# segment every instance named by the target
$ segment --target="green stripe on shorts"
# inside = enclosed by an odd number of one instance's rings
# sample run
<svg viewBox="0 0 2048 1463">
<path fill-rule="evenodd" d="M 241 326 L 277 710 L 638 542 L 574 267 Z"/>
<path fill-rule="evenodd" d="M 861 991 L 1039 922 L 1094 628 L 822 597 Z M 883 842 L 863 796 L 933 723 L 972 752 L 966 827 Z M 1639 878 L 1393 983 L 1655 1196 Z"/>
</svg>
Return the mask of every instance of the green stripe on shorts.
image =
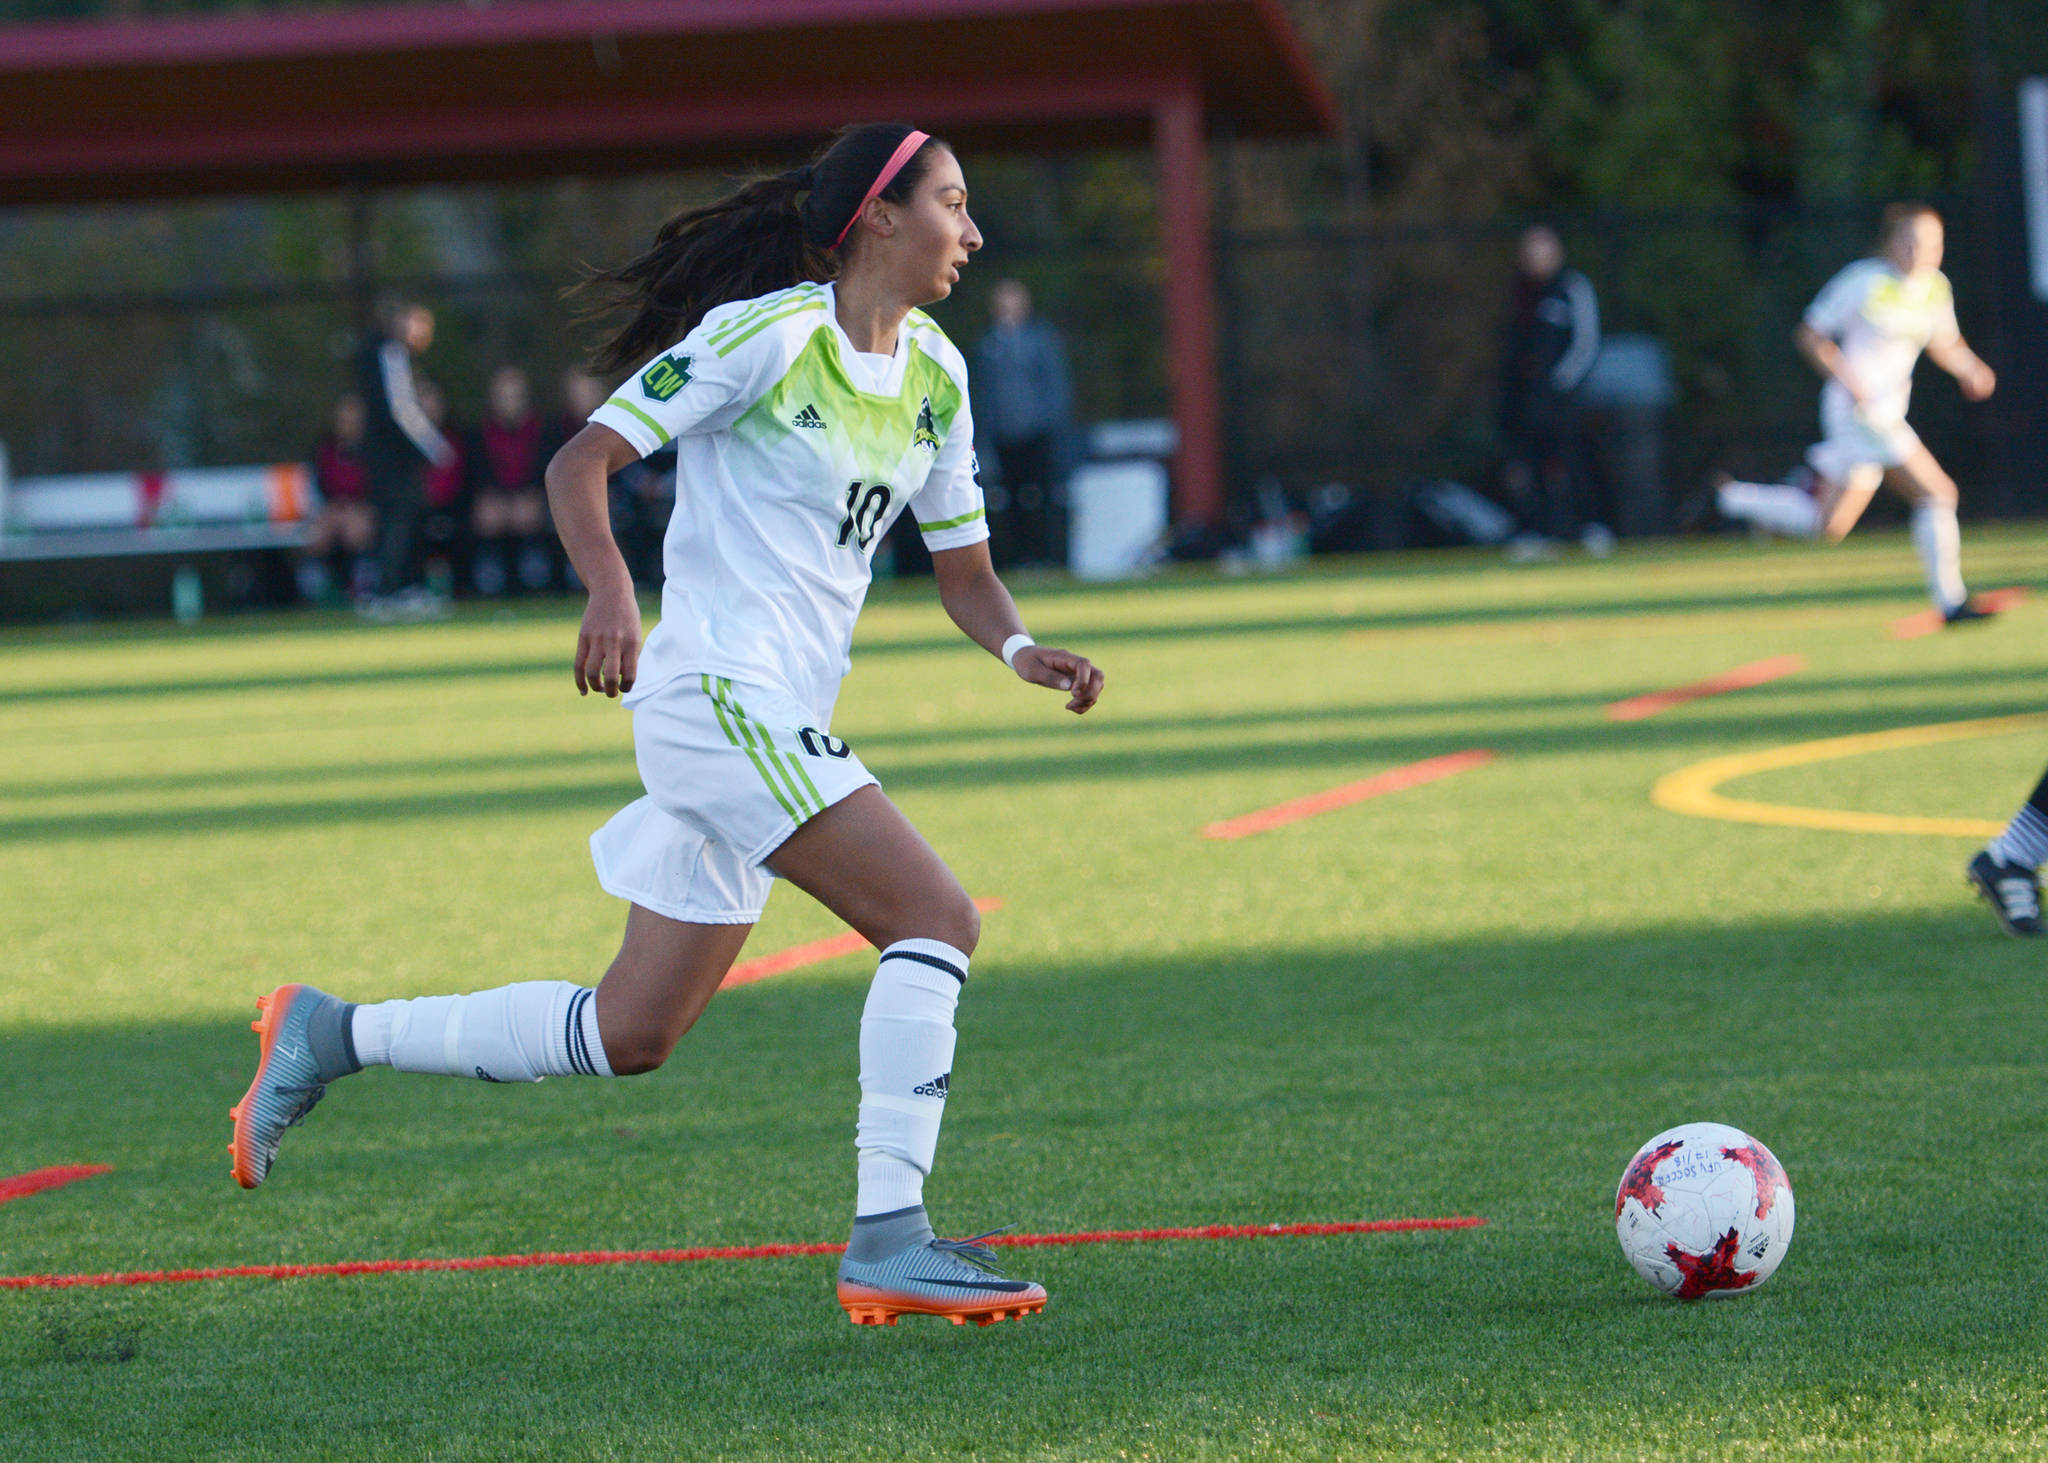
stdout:
<svg viewBox="0 0 2048 1463">
<path fill-rule="evenodd" d="M 744 740 L 728 719 L 728 712 L 739 718 L 738 707 L 727 704 L 725 683 L 721 682 L 719 690 L 713 694 L 713 707 L 721 726 L 732 745 L 744 751 L 783 811 L 794 820 L 800 823 L 804 820 L 803 814 L 794 807 L 752 743 L 751 736 Z M 710 677 L 706 676 L 702 678 L 706 692 L 711 693 Z M 743 729 L 746 723 L 742 717 L 739 723 Z"/>
<path fill-rule="evenodd" d="M 738 726 L 741 740 L 737 743 L 746 750 L 786 813 L 800 823 L 823 808 L 813 786 L 810 793 L 817 806 L 807 802 L 782 754 L 776 749 L 765 727 L 749 718 L 732 693 L 730 680 L 720 677 L 718 696 L 714 706 L 722 706 L 721 719 L 729 713 Z M 780 785 L 770 771 L 771 766 L 781 776 Z"/>
</svg>

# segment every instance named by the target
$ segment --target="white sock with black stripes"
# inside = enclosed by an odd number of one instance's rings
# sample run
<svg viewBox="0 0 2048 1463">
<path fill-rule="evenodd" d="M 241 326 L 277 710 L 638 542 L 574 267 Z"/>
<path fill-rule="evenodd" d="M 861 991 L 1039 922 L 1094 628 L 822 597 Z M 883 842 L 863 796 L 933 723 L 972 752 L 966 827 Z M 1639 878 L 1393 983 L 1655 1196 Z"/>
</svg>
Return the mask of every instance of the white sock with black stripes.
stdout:
<svg viewBox="0 0 2048 1463">
<path fill-rule="evenodd" d="M 861 1093 L 856 1142 L 858 1153 L 856 1217 L 883 1214 L 922 1204 L 922 1179 L 931 1172 L 957 1038 L 952 1020 L 968 970 L 968 956 L 941 941 L 914 939 L 896 942 L 883 951 L 862 1015 L 859 1044 Z"/>
<path fill-rule="evenodd" d="M 534 1082 L 551 1075 L 613 1076 L 597 1028 L 594 991 L 562 980 L 519 983 L 463 996 L 437 996 L 356 1006 L 351 1032 L 359 1062 L 412 1072 L 464 1076 L 497 1082 Z"/>
</svg>

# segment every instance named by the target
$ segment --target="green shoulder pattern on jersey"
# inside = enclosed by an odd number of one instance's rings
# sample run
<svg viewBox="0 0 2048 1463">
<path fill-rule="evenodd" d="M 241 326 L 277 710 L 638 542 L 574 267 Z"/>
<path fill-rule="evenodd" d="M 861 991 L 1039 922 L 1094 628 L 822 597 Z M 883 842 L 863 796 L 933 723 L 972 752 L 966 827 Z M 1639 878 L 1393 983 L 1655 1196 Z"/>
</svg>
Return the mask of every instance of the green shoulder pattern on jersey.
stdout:
<svg viewBox="0 0 2048 1463">
<path fill-rule="evenodd" d="M 733 320 L 725 323 L 712 332 L 709 338 L 714 350 L 723 358 L 772 324 L 807 311 L 822 311 L 827 307 L 824 291 L 816 286 L 799 286 L 763 298 Z"/>
<path fill-rule="evenodd" d="M 811 334 L 783 376 L 734 423 L 734 433 L 767 444 L 815 427 L 798 427 L 795 420 L 809 407 L 822 415 L 824 434 L 847 477 L 895 483 L 912 448 L 919 421 L 928 404 L 933 435 L 943 440 L 966 400 L 959 384 L 912 336 L 900 388 L 893 396 L 862 391 L 852 381 L 841 358 L 836 334 L 821 323 Z M 843 483 L 831 485 L 834 494 L 843 490 Z"/>
<path fill-rule="evenodd" d="M 800 283 L 788 288 L 771 292 L 747 302 L 729 318 L 710 330 L 708 338 L 714 346 L 750 321 L 779 307 L 796 303 L 807 296 L 822 296 L 822 286 L 810 283 Z"/>
</svg>

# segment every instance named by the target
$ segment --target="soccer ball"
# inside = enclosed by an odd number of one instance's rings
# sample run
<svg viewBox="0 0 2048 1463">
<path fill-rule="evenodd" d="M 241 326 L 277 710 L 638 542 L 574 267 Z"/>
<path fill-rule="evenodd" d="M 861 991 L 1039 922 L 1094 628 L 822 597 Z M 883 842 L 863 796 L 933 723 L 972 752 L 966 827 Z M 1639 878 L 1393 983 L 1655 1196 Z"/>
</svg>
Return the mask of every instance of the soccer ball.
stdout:
<svg viewBox="0 0 2048 1463">
<path fill-rule="evenodd" d="M 1643 1144 L 1625 1170 L 1616 1195 L 1616 1225 L 1621 1247 L 1633 1268 L 1659 1290 L 1686 1300 L 1733 1295 L 1760 1286 L 1779 1268 L 1794 1229 L 1794 1198 L 1783 1168 L 1764 1145 L 1737 1128 L 1715 1123 L 1692 1123 L 1669 1129 Z"/>
</svg>

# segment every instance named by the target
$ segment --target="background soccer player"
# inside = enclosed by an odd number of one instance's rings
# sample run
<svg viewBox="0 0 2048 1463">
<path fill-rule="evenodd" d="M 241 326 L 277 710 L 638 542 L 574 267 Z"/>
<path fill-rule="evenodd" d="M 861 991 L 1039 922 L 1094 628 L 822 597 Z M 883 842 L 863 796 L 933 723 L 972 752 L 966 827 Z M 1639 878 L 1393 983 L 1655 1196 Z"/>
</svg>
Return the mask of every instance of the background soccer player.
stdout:
<svg viewBox="0 0 2048 1463">
<path fill-rule="evenodd" d="M 1956 485 L 1906 422 L 1913 370 L 1922 352 L 1955 377 L 1966 399 L 1981 402 L 1995 390 L 1996 375 L 1966 344 L 1957 325 L 1951 285 L 1941 270 L 1945 234 L 1940 214 L 1924 204 L 1902 203 L 1885 210 L 1878 255 L 1851 263 L 1833 278 L 1809 307 L 1794 336 L 1799 349 L 1826 380 L 1820 401 L 1824 439 L 1806 455 L 1816 477 L 1812 490 L 1790 485 L 1728 482 L 1716 494 L 1722 515 L 1753 522 L 1777 532 L 1838 542 L 1852 529 L 1886 474 L 1912 505 L 1912 537 L 1932 598 L 1948 623 L 1985 618 L 1990 613 L 1970 604 L 1961 574 Z"/>
<path fill-rule="evenodd" d="M 1965 871 L 1968 879 L 1986 901 L 2006 933 L 2020 937 L 2042 936 L 2038 867 L 2048 856 L 2048 771 L 2044 774 L 2003 833 L 1975 856 Z"/>
<path fill-rule="evenodd" d="M 963 360 L 919 305 L 946 297 L 980 243 L 959 164 L 946 145 L 904 126 L 850 128 L 814 162 L 667 222 L 647 254 L 601 277 L 622 289 L 632 315 L 599 356 L 601 369 L 637 368 L 550 464 L 546 479 L 557 528 L 589 596 L 573 667 L 578 690 L 627 695 L 645 796 L 624 809 L 591 839 L 601 885 L 631 903 L 622 947 L 595 991 L 564 981 L 532 981 L 480 992 L 355 1007 L 299 984 L 266 997 L 259 1072 L 235 1113 L 234 1176 L 248 1188 L 263 1181 L 284 1130 L 318 1102 L 325 1083 L 368 1064 L 499 1081 L 646 1072 L 660 1066 L 715 993 L 780 876 L 811 894 L 882 950 L 860 1025 L 856 1220 L 839 1276 L 839 1300 L 857 1323 L 921 1312 L 988 1321 L 1043 1307 L 1043 1288 L 997 1275 L 986 1246 L 936 1239 L 922 1207 L 955 1055 L 954 1013 L 978 936 L 979 914 L 957 879 L 829 726 L 876 544 L 913 504 L 948 615 L 1024 680 L 1066 693 L 1068 711 L 1086 713 L 1103 691 L 1103 673 L 1074 653 L 1034 645 L 990 563 Z M 608 527 L 607 476 L 673 439 L 678 449 L 678 498 L 666 538 L 662 620 L 644 647 L 632 579 Z"/>
</svg>

